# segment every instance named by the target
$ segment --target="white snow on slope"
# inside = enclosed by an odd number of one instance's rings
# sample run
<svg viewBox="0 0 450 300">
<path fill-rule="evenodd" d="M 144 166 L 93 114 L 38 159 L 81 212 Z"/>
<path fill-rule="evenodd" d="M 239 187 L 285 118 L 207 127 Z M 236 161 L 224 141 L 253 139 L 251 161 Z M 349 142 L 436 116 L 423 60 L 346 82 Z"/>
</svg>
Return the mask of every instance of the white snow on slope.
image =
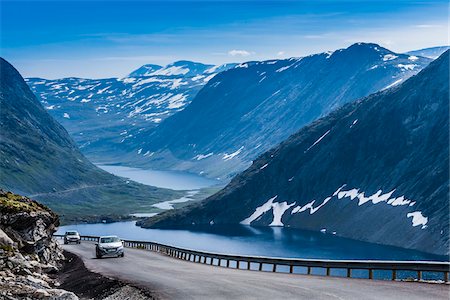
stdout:
<svg viewBox="0 0 450 300">
<path fill-rule="evenodd" d="M 246 225 L 250 225 L 254 221 L 265 213 L 272 209 L 273 213 L 273 219 L 269 226 L 284 226 L 281 219 L 286 210 L 295 205 L 295 202 L 291 204 L 287 204 L 287 202 L 283 202 L 279 203 L 274 201 L 278 196 L 276 195 L 268 200 L 268 201 L 259 207 L 257 207 L 255 211 L 252 215 L 240 222 L 240 224 Z"/>
<path fill-rule="evenodd" d="M 408 70 L 414 70 L 415 66 L 416 67 L 418 66 L 415 64 L 398 64 L 397 67 L 405 71 Z"/>
<path fill-rule="evenodd" d="M 428 221 L 428 218 L 423 216 L 421 212 L 420 211 L 416 211 L 407 214 L 407 218 L 408 218 L 412 217 L 412 221 L 413 227 L 415 227 L 421 225 L 423 226 L 420 228 L 424 229 L 427 227 L 426 225 Z"/>
<path fill-rule="evenodd" d="M 198 161 L 209 157 L 213 155 L 213 152 L 203 155 L 203 154 L 196 155 L 195 157 L 192 158 Z"/>
<path fill-rule="evenodd" d="M 297 206 L 292 209 L 291 214 L 301 213 L 309 210 L 310 215 L 316 212 L 331 200 L 336 195 L 338 199 L 349 198 L 352 200 L 358 199 L 358 207 L 367 203 L 375 205 L 381 203 L 395 207 L 398 206 L 413 206 L 415 202 L 404 197 L 404 196 L 390 198 L 395 191 L 395 189 L 384 194 L 380 189 L 374 195 L 367 196 L 358 189 L 343 190 L 345 183 L 330 196 L 324 199 L 320 205 L 314 207 L 316 200 L 311 201 L 303 206 Z M 406 217 L 413 217 L 412 222 L 414 227 L 422 224 L 422 229 L 425 229 L 429 218 L 423 216 L 420 210 L 412 213 L 408 213 Z"/>
<path fill-rule="evenodd" d="M 63 116 L 65 118 L 70 119 L 70 115 L 68 113 L 64 113 Z"/>
<path fill-rule="evenodd" d="M 329 130 L 326 132 L 320 137 L 309 147 L 308 148 L 305 152 L 306 153 L 308 151 L 322 140 L 325 136 L 329 134 L 330 130 Z"/>
<path fill-rule="evenodd" d="M 226 161 L 229 160 L 233 159 L 235 157 L 241 153 L 241 152 L 244 148 L 244 146 L 241 147 L 236 151 L 230 154 L 224 153 L 226 154 L 224 154 L 222 159 Z"/>
<path fill-rule="evenodd" d="M 177 66 L 172 66 L 170 67 L 161 69 L 154 72 L 149 75 L 155 76 L 153 75 L 163 75 L 167 76 L 176 75 L 184 75 L 188 73 L 189 71 L 189 69 Z"/>
<path fill-rule="evenodd" d="M 264 164 L 261 168 L 260 166 L 260 170 L 261 170 L 265 169 L 268 165 L 268 163 Z"/>
<path fill-rule="evenodd" d="M 383 61 L 388 61 L 398 58 L 398 56 L 391 54 L 387 54 L 383 56 Z"/>
<path fill-rule="evenodd" d="M 410 56 L 409 55 L 408 60 L 415 61 L 419 59 L 417 56 Z"/>
<path fill-rule="evenodd" d="M 395 81 L 382 89 L 380 90 L 385 90 L 390 88 L 400 83 L 403 79 L 399 79 Z"/>
<path fill-rule="evenodd" d="M 276 72 L 282 72 L 290 68 L 292 66 L 290 65 L 288 66 L 282 67 L 276 70 Z"/>
</svg>

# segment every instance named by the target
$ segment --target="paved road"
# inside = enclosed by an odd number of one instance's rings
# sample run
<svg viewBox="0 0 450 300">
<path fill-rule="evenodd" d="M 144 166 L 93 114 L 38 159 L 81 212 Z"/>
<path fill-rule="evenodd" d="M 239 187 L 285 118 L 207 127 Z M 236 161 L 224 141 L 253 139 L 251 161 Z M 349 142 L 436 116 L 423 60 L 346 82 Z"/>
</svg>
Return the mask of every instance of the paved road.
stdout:
<svg viewBox="0 0 450 300">
<path fill-rule="evenodd" d="M 179 260 L 153 252 L 135 249 L 126 249 L 126 254 L 124 258 L 112 258 L 96 259 L 94 253 L 94 243 L 84 241 L 79 245 L 64 245 L 65 249 L 81 257 L 88 269 L 95 272 L 148 288 L 167 299 L 309 299 L 400 299 L 449 299 L 450 285 L 420 283 L 381 281 L 286 274 L 241 270 L 228 269 Z"/>
</svg>

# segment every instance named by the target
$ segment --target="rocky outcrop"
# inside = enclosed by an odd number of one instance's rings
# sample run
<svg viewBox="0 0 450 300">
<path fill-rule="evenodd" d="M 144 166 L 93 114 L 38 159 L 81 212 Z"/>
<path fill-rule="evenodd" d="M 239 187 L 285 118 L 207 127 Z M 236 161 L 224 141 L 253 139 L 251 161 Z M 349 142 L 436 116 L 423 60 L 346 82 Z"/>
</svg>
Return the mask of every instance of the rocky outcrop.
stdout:
<svg viewBox="0 0 450 300">
<path fill-rule="evenodd" d="M 0 299 L 79 299 L 74 293 L 57 288 L 60 284 L 55 280 L 48 276 L 58 271 L 64 257 L 61 249 L 52 237 L 54 232 L 59 224 L 58 216 L 46 207 L 28 198 L 0 190 Z"/>
</svg>

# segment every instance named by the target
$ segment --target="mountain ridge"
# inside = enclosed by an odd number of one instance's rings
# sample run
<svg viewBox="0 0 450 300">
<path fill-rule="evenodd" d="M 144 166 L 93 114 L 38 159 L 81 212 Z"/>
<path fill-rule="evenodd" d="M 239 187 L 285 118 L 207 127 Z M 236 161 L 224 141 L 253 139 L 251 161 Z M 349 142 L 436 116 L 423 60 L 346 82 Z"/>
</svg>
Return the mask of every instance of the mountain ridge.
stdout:
<svg viewBox="0 0 450 300">
<path fill-rule="evenodd" d="M 345 49 L 311 55 L 306 57 L 242 63 L 233 68 L 218 74 L 204 87 L 184 110 L 172 116 L 155 128 L 142 130 L 123 144 L 128 149 L 142 149 L 143 153 L 152 153 L 151 157 L 124 159 L 124 163 L 137 164 L 155 168 L 187 171 L 202 174 L 208 177 L 230 178 L 247 167 L 257 155 L 269 149 L 305 125 L 341 105 L 367 95 L 376 91 L 399 83 L 416 72 L 429 63 L 429 59 L 416 57 L 395 53 L 376 44 L 364 43 L 356 43 Z"/>
<path fill-rule="evenodd" d="M 165 228 L 177 225 L 238 223 L 256 226 L 286 226 L 318 231 L 324 231 L 344 237 L 420 250 L 442 255 L 449 255 L 448 222 L 448 171 L 449 149 L 448 144 L 449 50 L 418 74 L 410 78 L 400 85 L 371 95 L 363 99 L 347 104 L 305 127 L 278 146 L 263 154 L 245 171 L 234 178 L 223 190 L 201 202 L 182 209 L 169 212 L 140 223 L 142 227 Z"/>
</svg>

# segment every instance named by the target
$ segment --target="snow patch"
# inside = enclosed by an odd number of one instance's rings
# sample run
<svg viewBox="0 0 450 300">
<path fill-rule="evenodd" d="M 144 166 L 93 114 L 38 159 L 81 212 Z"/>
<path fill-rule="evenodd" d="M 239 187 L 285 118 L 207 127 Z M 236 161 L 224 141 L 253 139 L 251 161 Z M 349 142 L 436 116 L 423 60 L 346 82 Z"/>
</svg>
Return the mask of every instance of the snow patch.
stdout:
<svg viewBox="0 0 450 300">
<path fill-rule="evenodd" d="M 226 154 L 224 154 L 222 159 L 226 161 L 229 160 L 233 159 L 235 157 L 241 153 L 244 148 L 244 146 L 241 147 L 236 151 L 230 154 L 224 153 Z"/>
<path fill-rule="evenodd" d="M 383 61 L 388 61 L 393 60 L 397 58 L 398 58 L 398 56 L 391 54 L 387 54 L 383 56 Z"/>
<path fill-rule="evenodd" d="M 421 225 L 423 226 L 420 228 L 424 229 L 428 226 L 425 225 L 428 223 L 428 218 L 423 216 L 421 211 L 416 211 L 407 214 L 407 218 L 413 217 L 412 218 L 412 226 L 415 227 Z"/>
<path fill-rule="evenodd" d="M 264 164 L 261 168 L 260 166 L 260 170 L 261 170 L 265 169 L 268 165 L 268 163 Z"/>
<path fill-rule="evenodd" d="M 68 113 L 64 113 L 63 116 L 65 118 L 70 119 L 70 115 Z"/>
<path fill-rule="evenodd" d="M 395 81 L 382 89 L 383 90 L 389 89 L 390 88 L 400 83 L 403 79 L 399 79 Z"/>
<path fill-rule="evenodd" d="M 205 155 L 201 154 L 197 155 L 194 157 L 192 158 L 198 161 L 201 160 L 202 160 L 211 156 L 215 153 L 211 152 Z"/>
<path fill-rule="evenodd" d="M 252 222 L 261 216 L 265 213 L 272 209 L 273 213 L 273 219 L 269 226 L 284 226 L 281 219 L 286 210 L 295 205 L 295 203 L 289 204 L 286 202 L 279 203 L 274 201 L 278 196 L 276 195 L 268 200 L 267 202 L 260 206 L 256 208 L 254 213 L 247 218 L 240 222 L 240 224 L 247 225 L 251 225 Z"/>
<path fill-rule="evenodd" d="M 414 70 L 415 66 L 416 67 L 418 66 L 415 64 L 398 64 L 397 67 L 405 71 L 408 70 Z"/>
<path fill-rule="evenodd" d="M 326 132 L 320 137 L 309 147 L 308 148 L 305 152 L 305 153 L 307 152 L 313 147 L 321 141 L 324 137 L 330 133 L 330 130 L 329 130 Z"/>
</svg>

